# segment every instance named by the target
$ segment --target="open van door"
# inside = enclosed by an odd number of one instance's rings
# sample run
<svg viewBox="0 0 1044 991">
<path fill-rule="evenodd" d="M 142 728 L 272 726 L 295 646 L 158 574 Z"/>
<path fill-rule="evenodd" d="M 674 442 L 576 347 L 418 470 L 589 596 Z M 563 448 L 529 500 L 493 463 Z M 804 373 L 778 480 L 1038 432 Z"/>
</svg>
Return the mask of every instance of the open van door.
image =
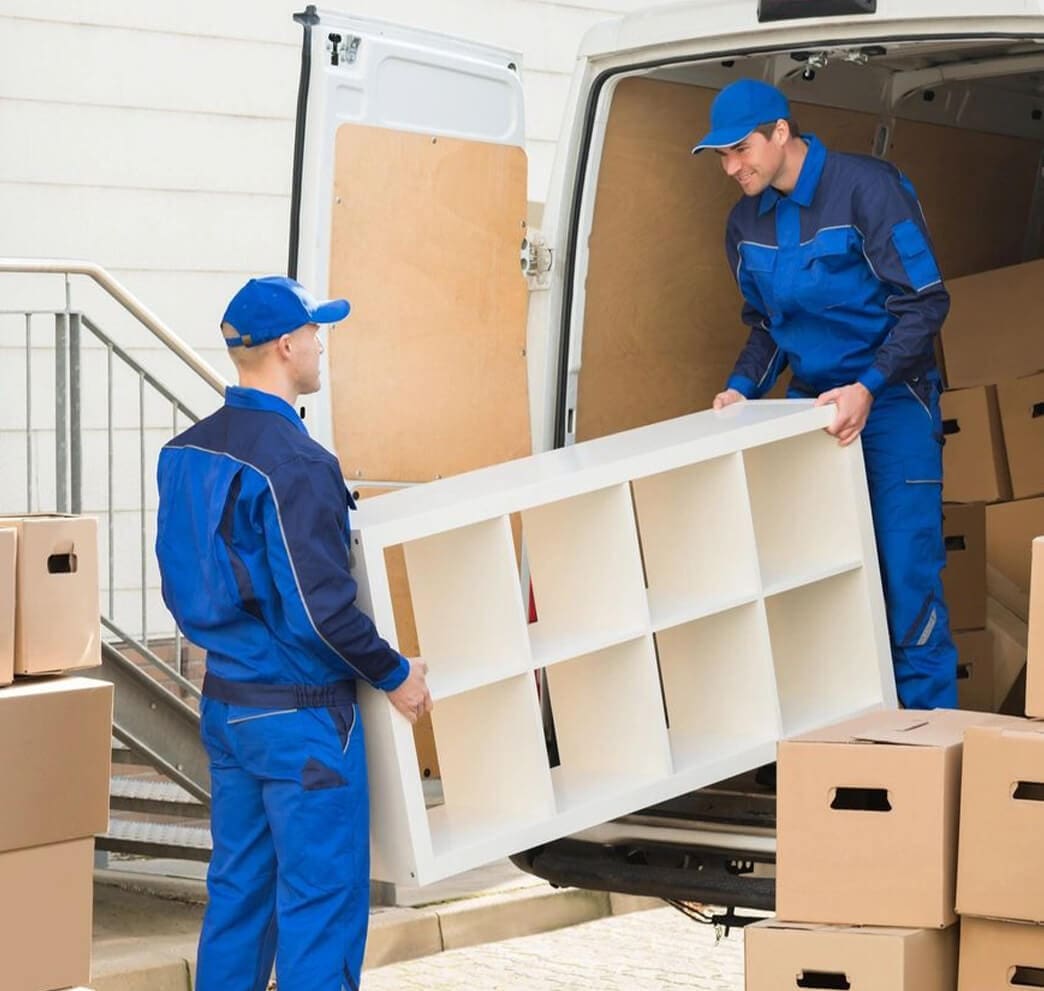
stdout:
<svg viewBox="0 0 1044 991">
<path fill-rule="evenodd" d="M 353 312 L 345 325 L 332 331 L 327 344 L 328 376 L 308 422 L 315 437 L 338 452 L 347 479 L 366 485 L 427 481 L 531 453 L 526 373 L 527 284 L 520 265 L 520 245 L 526 233 L 527 185 L 523 97 L 518 55 L 430 33 L 309 7 L 296 17 L 305 30 L 297 125 L 290 270 L 315 292 L 350 298 Z"/>
</svg>

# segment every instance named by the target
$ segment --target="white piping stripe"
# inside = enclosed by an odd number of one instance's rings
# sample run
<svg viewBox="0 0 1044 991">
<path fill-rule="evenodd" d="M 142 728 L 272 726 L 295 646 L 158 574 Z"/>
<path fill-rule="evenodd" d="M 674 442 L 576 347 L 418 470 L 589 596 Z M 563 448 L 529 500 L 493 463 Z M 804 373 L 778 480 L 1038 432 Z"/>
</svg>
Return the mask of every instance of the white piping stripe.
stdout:
<svg viewBox="0 0 1044 991">
<path fill-rule="evenodd" d="M 225 452 L 209 450 L 195 445 L 184 444 L 170 449 L 191 449 L 217 456 L 221 456 L 250 468 L 255 471 L 265 479 L 273 498 L 284 547 L 289 561 L 297 592 L 309 622 L 318 638 L 344 663 L 366 681 L 370 681 L 361 671 L 341 654 L 321 633 L 315 623 L 301 588 L 295 565 L 286 538 L 280 512 L 278 500 L 269 476 L 254 465 L 237 458 Z"/>
<path fill-rule="evenodd" d="M 929 408 L 917 394 L 907 381 L 904 385 L 922 407 L 930 419 L 931 417 L 931 412 Z"/>
<path fill-rule="evenodd" d="M 757 385 L 760 388 L 765 381 L 776 360 L 780 350 L 778 346 L 777 346 L 766 368 L 758 382 Z"/>
<path fill-rule="evenodd" d="M 858 228 L 850 224 L 844 225 L 836 225 L 819 228 L 813 236 L 813 237 L 806 241 L 800 242 L 799 246 L 804 247 L 814 242 L 819 235 L 825 231 L 849 229 L 858 231 Z"/>
<path fill-rule="evenodd" d="M 295 709 L 275 710 L 269 710 L 262 713 L 242 717 L 234 719 L 228 719 L 227 724 L 232 725 L 283 714 L 295 713 L 300 710 Z"/>
</svg>

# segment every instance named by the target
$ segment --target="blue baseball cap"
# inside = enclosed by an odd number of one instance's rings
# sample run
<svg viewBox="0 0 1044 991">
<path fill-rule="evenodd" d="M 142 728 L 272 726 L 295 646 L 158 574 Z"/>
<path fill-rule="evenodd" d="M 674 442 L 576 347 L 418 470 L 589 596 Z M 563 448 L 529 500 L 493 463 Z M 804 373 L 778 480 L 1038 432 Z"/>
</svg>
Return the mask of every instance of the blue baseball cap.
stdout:
<svg viewBox="0 0 1044 991">
<path fill-rule="evenodd" d="M 691 150 L 694 155 L 705 149 L 726 148 L 735 145 L 751 134 L 758 126 L 790 117 L 789 101 L 778 88 L 762 81 L 753 79 L 740 79 L 722 89 L 713 101 L 711 108 L 711 131 Z"/>
<path fill-rule="evenodd" d="M 267 276 L 251 279 L 237 292 L 228 305 L 222 320 L 237 331 L 238 336 L 225 339 L 228 347 L 255 346 L 274 340 L 307 324 L 328 324 L 337 322 L 348 316 L 351 304 L 345 299 L 318 301 L 297 281 L 283 276 Z"/>
</svg>

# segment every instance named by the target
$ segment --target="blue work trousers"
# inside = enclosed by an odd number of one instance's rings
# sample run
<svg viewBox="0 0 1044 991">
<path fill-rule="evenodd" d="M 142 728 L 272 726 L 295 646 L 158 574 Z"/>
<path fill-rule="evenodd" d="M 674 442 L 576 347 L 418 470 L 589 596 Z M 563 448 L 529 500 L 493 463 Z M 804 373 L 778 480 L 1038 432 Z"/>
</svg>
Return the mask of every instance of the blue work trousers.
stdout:
<svg viewBox="0 0 1044 991">
<path fill-rule="evenodd" d="M 876 397 L 861 437 L 882 578 L 899 701 L 908 709 L 955 708 L 957 704 L 957 657 L 942 588 L 941 572 L 945 564 L 945 547 L 942 526 L 942 433 L 938 380 L 934 375 L 887 387 Z"/>
<path fill-rule="evenodd" d="M 197 963 L 197 991 L 265 991 L 275 961 L 280 991 L 357 991 L 368 925 L 369 897 L 368 798 L 363 733 L 356 706 L 350 702 L 325 708 L 274 709 L 242 706 L 204 697 L 202 704 L 202 737 L 211 761 L 213 853 L 207 880 L 209 900 L 203 923 Z"/>
</svg>

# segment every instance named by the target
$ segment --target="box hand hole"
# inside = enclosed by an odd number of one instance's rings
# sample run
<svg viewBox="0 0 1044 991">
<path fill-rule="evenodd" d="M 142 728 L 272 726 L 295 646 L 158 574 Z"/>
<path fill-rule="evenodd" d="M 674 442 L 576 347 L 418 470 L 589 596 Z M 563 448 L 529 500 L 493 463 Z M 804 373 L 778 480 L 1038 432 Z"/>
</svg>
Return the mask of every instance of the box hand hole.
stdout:
<svg viewBox="0 0 1044 991">
<path fill-rule="evenodd" d="M 830 807 L 835 810 L 881 812 L 890 812 L 892 808 L 886 789 L 858 787 L 839 787 L 833 790 L 833 795 Z"/>
<path fill-rule="evenodd" d="M 1013 799 L 1020 801 L 1044 802 L 1044 783 L 1032 781 L 1018 781 L 1013 791 Z M 1044 986 L 1044 985 L 1028 985 L 1031 986 Z"/>
<path fill-rule="evenodd" d="M 1016 966 L 1012 968 L 1009 981 L 1013 987 L 1038 988 L 1044 988 L 1044 968 L 1020 966 Z"/>
<path fill-rule="evenodd" d="M 846 991 L 852 987 L 844 972 L 807 971 L 803 971 L 797 976 L 796 987 L 806 989 L 840 989 Z"/>
<path fill-rule="evenodd" d="M 77 557 L 75 553 L 69 552 L 68 553 L 54 554 L 48 556 L 47 563 L 48 573 L 53 574 L 71 574 L 77 572 Z"/>
</svg>

